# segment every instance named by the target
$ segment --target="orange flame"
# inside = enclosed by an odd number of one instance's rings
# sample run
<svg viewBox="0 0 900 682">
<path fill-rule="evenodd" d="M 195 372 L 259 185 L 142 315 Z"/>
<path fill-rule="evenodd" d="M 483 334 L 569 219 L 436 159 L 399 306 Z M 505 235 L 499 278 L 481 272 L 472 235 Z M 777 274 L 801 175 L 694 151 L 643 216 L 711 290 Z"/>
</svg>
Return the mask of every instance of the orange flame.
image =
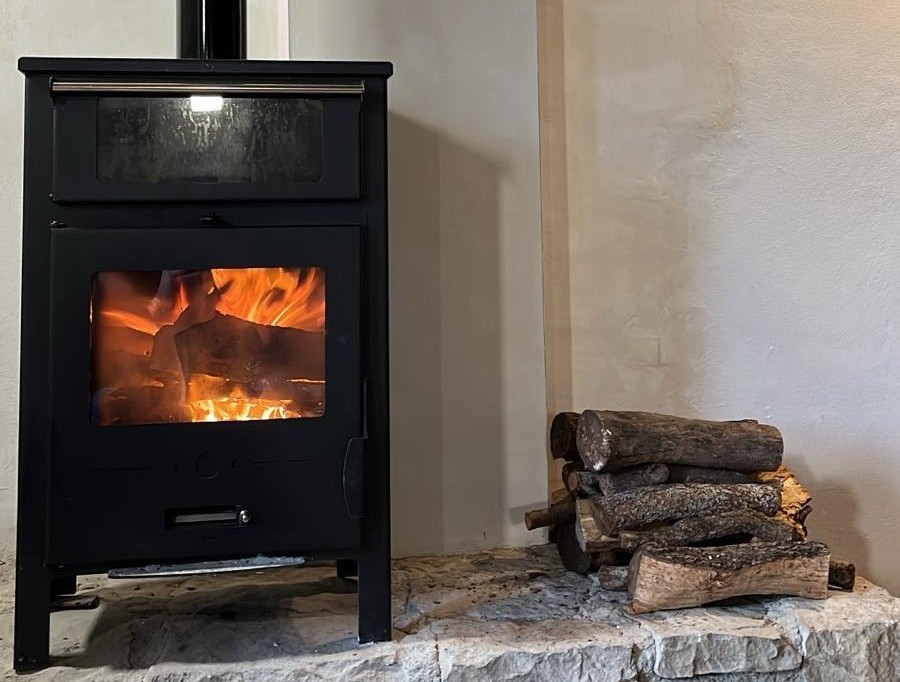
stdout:
<svg viewBox="0 0 900 682">
<path fill-rule="evenodd" d="M 322 268 L 308 268 L 226 268 L 203 271 L 176 271 L 163 273 L 155 295 L 149 295 L 140 285 L 142 273 L 100 273 L 91 308 L 92 324 L 98 327 L 94 337 L 94 372 L 105 376 L 99 388 L 159 387 L 159 378 L 155 373 L 155 337 L 163 327 L 173 325 L 175 333 L 204 322 L 217 313 L 272 327 L 288 327 L 310 332 L 325 332 L 325 274 Z M 323 383 L 300 377 L 267 387 L 264 395 L 250 395 L 247 388 L 224 377 L 202 377 L 194 374 L 169 384 L 168 401 L 174 395 L 180 404 L 171 404 L 166 413 L 179 421 L 239 421 L 263 419 L 283 419 L 323 414 Z M 290 387 L 294 381 L 308 385 L 303 394 Z M 141 423 L 140 416 L 127 423 Z"/>
</svg>

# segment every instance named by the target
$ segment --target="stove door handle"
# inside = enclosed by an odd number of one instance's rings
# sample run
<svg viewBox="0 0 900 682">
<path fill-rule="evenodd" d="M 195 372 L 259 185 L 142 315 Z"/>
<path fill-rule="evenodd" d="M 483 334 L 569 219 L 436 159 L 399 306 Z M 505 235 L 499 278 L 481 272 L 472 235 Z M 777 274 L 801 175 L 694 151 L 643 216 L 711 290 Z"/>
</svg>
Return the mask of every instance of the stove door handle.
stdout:
<svg viewBox="0 0 900 682">
<path fill-rule="evenodd" d="M 343 490 L 346 509 L 349 516 L 355 519 L 362 518 L 364 514 L 364 474 L 365 454 L 367 438 L 363 437 L 354 437 L 348 441 L 345 453 L 343 468 Z"/>
</svg>

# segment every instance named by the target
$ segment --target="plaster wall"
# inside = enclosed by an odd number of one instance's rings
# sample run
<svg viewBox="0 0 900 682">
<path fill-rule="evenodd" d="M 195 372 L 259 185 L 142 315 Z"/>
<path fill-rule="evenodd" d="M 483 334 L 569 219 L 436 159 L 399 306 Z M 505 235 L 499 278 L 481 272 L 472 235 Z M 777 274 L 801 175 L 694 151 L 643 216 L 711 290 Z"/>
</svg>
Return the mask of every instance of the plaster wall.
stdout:
<svg viewBox="0 0 900 682">
<path fill-rule="evenodd" d="M 830 544 L 836 555 L 856 562 L 863 574 L 899 593 L 900 459 L 900 229 L 900 42 L 900 7 L 887 1 L 795 0 L 542 0 L 541 52 L 564 83 L 563 102 L 541 111 L 553 135 L 544 137 L 545 175 L 545 241 L 552 280 L 548 281 L 548 349 L 551 409 L 641 409 L 720 419 L 751 417 L 777 425 L 785 435 L 785 459 L 814 494 L 811 535 Z"/>
<path fill-rule="evenodd" d="M 545 427 L 545 389 L 542 309 L 536 5 L 534 0 L 454 0 L 290 0 L 291 56 L 296 59 L 362 59 L 394 61 L 396 75 L 389 81 L 391 301 L 393 542 L 395 555 L 462 550 L 541 541 L 542 535 L 524 530 L 522 513 L 546 500 Z"/>
<path fill-rule="evenodd" d="M 7 549 L 14 545 L 18 406 L 20 281 L 21 273 L 21 192 L 23 103 L 24 79 L 15 66 L 19 56 L 33 56 L 176 57 L 175 1 L 105 0 L 2 0 L 0 4 L 0 103 L 0 395 L 4 398 L 0 403 L 0 548 Z M 248 0 L 248 53 L 251 58 L 280 58 L 286 56 L 285 3 L 280 0 Z"/>
</svg>

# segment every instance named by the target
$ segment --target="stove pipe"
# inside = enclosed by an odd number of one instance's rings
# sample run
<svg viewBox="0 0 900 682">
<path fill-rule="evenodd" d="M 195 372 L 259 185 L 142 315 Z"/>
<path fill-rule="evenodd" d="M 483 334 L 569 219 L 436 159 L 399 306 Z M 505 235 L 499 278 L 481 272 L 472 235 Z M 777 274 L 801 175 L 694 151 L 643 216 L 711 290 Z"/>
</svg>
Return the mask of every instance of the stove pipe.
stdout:
<svg viewBox="0 0 900 682">
<path fill-rule="evenodd" d="M 179 57 L 190 59 L 246 59 L 246 0 L 178 0 Z"/>
</svg>

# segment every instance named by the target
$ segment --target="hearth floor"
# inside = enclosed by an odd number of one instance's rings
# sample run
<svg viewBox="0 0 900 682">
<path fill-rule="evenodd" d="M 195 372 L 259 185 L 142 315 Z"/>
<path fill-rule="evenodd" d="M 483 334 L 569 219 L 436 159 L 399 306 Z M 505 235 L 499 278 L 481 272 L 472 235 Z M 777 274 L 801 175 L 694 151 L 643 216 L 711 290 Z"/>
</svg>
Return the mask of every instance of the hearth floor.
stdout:
<svg viewBox="0 0 900 682">
<path fill-rule="evenodd" d="M 332 568 L 293 568 L 251 573 L 144 581 L 81 578 L 78 593 L 100 595 L 103 604 L 94 611 L 65 611 L 52 615 L 52 668 L 27 676 L 28 680 L 216 681 L 399 680 L 418 682 L 430 680 L 587 680 L 606 682 L 684 679 L 702 675 L 705 682 L 748 682 L 752 680 L 836 682 L 865 680 L 895 682 L 900 678 L 900 600 L 860 578 L 855 593 L 833 592 L 828 600 L 817 602 L 791 598 L 747 599 L 726 606 L 631 616 L 624 609 L 624 594 L 600 590 L 595 579 L 564 572 L 552 547 L 500 550 L 464 556 L 401 559 L 394 562 L 394 642 L 361 646 L 356 643 L 355 582 L 337 579 Z M 12 577 L 8 561 L 0 585 L 1 657 L 7 678 L 11 677 Z"/>
</svg>

